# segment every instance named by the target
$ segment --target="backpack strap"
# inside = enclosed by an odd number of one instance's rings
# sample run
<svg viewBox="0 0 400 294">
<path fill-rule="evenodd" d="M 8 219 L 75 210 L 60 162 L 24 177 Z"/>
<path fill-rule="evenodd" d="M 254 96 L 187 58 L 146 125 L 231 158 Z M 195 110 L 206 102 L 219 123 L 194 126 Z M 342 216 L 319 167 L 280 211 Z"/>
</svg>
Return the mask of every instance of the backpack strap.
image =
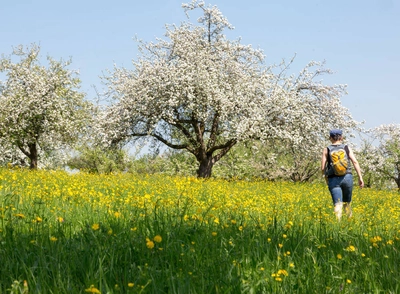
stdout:
<svg viewBox="0 0 400 294">
<path fill-rule="evenodd" d="M 328 167 L 330 165 L 331 161 L 330 155 L 330 151 L 329 147 L 325 147 L 327 148 L 327 159 Z"/>
<path fill-rule="evenodd" d="M 347 144 L 346 146 L 345 144 L 344 149 L 346 152 L 348 158 L 350 159 L 349 156 L 349 148 Z M 328 164 L 330 161 L 330 151 L 329 147 L 325 147 L 327 148 Z"/>
<path fill-rule="evenodd" d="M 346 152 L 348 158 L 350 161 L 349 152 L 349 148 L 347 144 L 346 146 L 345 144 L 344 149 Z"/>
</svg>

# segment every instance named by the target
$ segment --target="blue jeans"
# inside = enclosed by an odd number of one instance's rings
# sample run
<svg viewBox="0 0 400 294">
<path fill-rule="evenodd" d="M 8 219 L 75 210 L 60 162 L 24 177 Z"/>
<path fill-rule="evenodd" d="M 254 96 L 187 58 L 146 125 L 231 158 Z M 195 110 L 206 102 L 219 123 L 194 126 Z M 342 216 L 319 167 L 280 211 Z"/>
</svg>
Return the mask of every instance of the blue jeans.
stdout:
<svg viewBox="0 0 400 294">
<path fill-rule="evenodd" d="M 346 174 L 346 175 L 338 177 L 334 177 L 328 178 L 328 187 L 332 197 L 333 203 L 334 205 L 339 202 L 345 202 L 350 203 L 352 200 L 353 182 L 353 178 L 352 174 Z"/>
</svg>

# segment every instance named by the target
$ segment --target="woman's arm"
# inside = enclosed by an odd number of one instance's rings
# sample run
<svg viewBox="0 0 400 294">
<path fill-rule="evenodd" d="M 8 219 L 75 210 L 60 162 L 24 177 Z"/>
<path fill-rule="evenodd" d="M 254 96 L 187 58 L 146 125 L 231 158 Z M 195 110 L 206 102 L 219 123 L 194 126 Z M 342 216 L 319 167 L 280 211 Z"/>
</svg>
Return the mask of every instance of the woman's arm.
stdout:
<svg viewBox="0 0 400 294">
<path fill-rule="evenodd" d="M 362 176 L 361 170 L 358 162 L 354 154 L 350 148 L 351 147 L 348 147 L 349 153 L 349 157 L 353 164 L 354 168 L 355 169 L 358 176 L 359 185 L 362 189 L 364 186 L 364 182 Z"/>
<path fill-rule="evenodd" d="M 325 171 L 327 162 L 327 158 L 328 154 L 327 148 L 324 148 L 322 153 L 321 164 L 321 172 L 323 177 L 327 180 L 326 177 Z"/>
<path fill-rule="evenodd" d="M 324 148 L 322 153 L 321 164 L 321 172 L 323 176 L 325 173 L 325 169 L 327 161 L 327 148 Z"/>
</svg>

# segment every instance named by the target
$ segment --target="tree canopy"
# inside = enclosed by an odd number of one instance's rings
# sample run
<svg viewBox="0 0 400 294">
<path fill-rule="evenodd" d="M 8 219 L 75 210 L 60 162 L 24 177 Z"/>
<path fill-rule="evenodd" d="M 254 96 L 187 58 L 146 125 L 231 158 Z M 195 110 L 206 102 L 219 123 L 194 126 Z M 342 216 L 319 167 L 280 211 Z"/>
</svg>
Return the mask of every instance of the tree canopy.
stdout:
<svg viewBox="0 0 400 294">
<path fill-rule="evenodd" d="M 41 154 L 52 152 L 57 149 L 71 144 L 77 140 L 90 116 L 90 104 L 84 100 L 84 94 L 79 91 L 80 81 L 76 72 L 66 69 L 72 61 L 57 61 L 47 56 L 48 63 L 47 67 L 40 64 L 39 53 L 41 48 L 34 44 L 26 49 L 22 46 L 16 47 L 10 57 L 3 56 L 0 60 L 0 72 L 4 72 L 7 78 L 5 82 L 0 83 L 0 146 L 10 146 L 30 159 L 30 168 L 37 168 L 38 160 Z M 19 62 L 13 62 L 12 57 L 20 58 Z"/>
<path fill-rule="evenodd" d="M 364 156 L 366 168 L 383 179 L 395 182 L 398 189 L 400 189 L 400 125 L 396 124 L 389 124 L 385 125 L 381 125 L 368 131 L 372 135 L 373 139 L 377 141 L 377 145 L 370 144 L 366 152 L 368 156 Z"/>
<path fill-rule="evenodd" d="M 158 39 L 153 43 L 139 42 L 141 56 L 137 61 L 133 61 L 134 70 L 115 67 L 106 81 L 114 101 L 99 117 L 98 132 L 106 145 L 111 145 L 146 137 L 151 137 L 171 148 L 185 150 L 194 155 L 198 163 L 198 177 L 207 177 L 211 175 L 213 165 L 217 162 L 236 144 L 241 141 L 278 139 L 287 141 L 296 152 L 309 154 L 317 148 L 321 148 L 321 142 L 325 142 L 328 128 L 337 127 L 348 130 L 357 126 L 348 110 L 341 105 L 340 97 L 347 92 L 344 85 L 325 85 L 316 79 L 323 74 L 331 74 L 330 69 L 325 69 L 323 63 L 311 62 L 297 75 L 288 75 L 287 71 L 292 61 L 276 66 L 266 66 L 263 51 L 241 44 L 239 40 L 228 40 L 223 30 L 234 28 L 215 6 L 206 6 L 203 2 L 194 1 L 182 5 L 186 13 L 196 9 L 202 12 L 198 26 L 187 21 L 178 26 L 174 25 L 166 26 L 166 39 Z"/>
</svg>

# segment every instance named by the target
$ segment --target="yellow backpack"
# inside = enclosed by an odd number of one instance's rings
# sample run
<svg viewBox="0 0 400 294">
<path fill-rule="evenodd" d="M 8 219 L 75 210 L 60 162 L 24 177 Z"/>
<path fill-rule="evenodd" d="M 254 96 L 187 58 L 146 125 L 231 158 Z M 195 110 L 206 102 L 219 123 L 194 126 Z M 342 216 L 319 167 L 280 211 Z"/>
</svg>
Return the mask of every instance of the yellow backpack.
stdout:
<svg viewBox="0 0 400 294">
<path fill-rule="evenodd" d="M 350 168 L 349 157 L 348 152 L 349 154 L 348 146 L 346 145 L 331 145 L 327 147 L 328 149 L 328 176 L 331 175 L 342 176 L 346 174 Z"/>
</svg>

